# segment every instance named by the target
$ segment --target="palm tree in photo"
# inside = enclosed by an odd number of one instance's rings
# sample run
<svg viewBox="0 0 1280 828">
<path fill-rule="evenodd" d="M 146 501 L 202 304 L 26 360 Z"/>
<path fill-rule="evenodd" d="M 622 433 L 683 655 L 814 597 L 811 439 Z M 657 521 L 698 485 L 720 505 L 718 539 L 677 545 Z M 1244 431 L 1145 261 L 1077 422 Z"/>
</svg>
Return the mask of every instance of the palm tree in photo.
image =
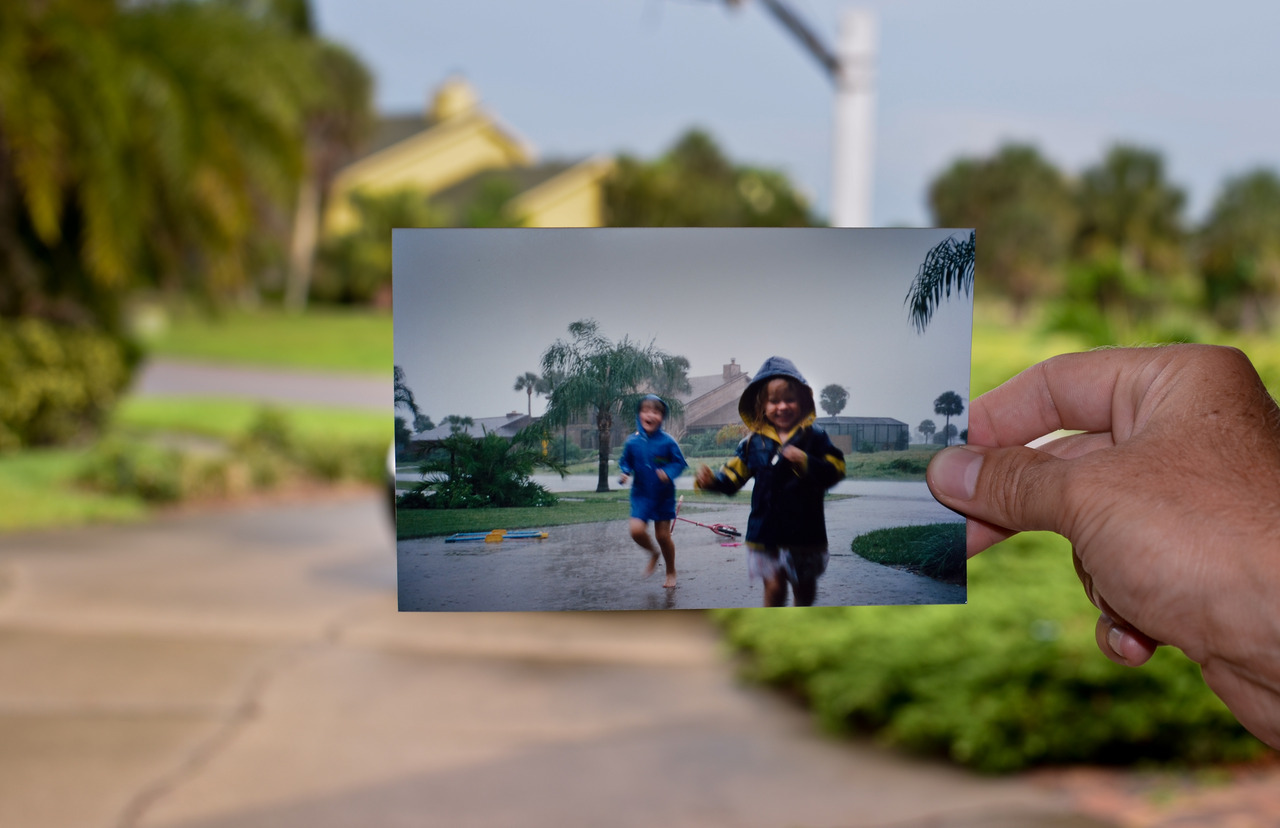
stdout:
<svg viewBox="0 0 1280 828">
<path fill-rule="evenodd" d="M 421 414 L 413 393 L 407 384 L 405 372 L 401 366 L 395 365 L 393 371 L 394 403 L 395 407 L 403 407 L 412 412 L 416 420 Z"/>
<path fill-rule="evenodd" d="M 445 417 L 442 423 L 449 426 L 451 434 L 463 433 L 475 424 L 473 418 L 469 416 L 457 415 L 450 414 Z"/>
<path fill-rule="evenodd" d="M 532 396 L 536 393 L 542 394 L 545 385 L 540 377 L 536 374 L 532 372 L 526 372 L 516 378 L 513 390 L 518 392 L 525 391 L 527 395 L 527 402 L 528 406 L 527 411 L 528 415 L 532 418 L 531 404 Z"/>
<path fill-rule="evenodd" d="M 933 435 L 937 430 L 935 423 L 929 419 L 925 419 L 918 425 L 917 429 L 923 436 L 926 444 L 929 443 Z"/>
<path fill-rule="evenodd" d="M 958 295 L 962 292 L 967 296 L 972 295 L 976 255 L 976 234 L 972 230 L 966 240 L 958 240 L 954 237 L 948 237 L 929 250 L 914 279 L 905 301 L 909 311 L 909 316 L 918 333 L 924 332 L 934 312 L 944 297 L 949 298 L 953 291 Z"/>
<path fill-rule="evenodd" d="M 934 402 L 934 413 L 946 417 L 946 424 L 942 432 L 946 435 L 946 445 L 950 445 L 951 438 L 956 434 L 949 421 L 951 417 L 960 415 L 964 410 L 964 405 L 961 397 L 955 391 L 947 391 L 940 395 Z"/>
<path fill-rule="evenodd" d="M 569 325 L 570 340 L 557 340 L 543 353 L 542 368 L 545 375 L 557 375 L 563 378 L 551 395 L 544 422 L 549 425 L 565 425 L 574 414 L 588 412 L 594 415 L 597 429 L 599 468 L 597 492 L 608 492 L 608 468 L 613 425 L 619 415 L 633 409 L 641 397 L 640 388 L 672 376 L 674 357 L 650 344 L 642 346 L 625 337 L 615 342 L 605 337 L 594 320 L 584 319 Z M 679 416 L 683 409 L 677 400 L 668 400 L 668 418 Z"/>
</svg>

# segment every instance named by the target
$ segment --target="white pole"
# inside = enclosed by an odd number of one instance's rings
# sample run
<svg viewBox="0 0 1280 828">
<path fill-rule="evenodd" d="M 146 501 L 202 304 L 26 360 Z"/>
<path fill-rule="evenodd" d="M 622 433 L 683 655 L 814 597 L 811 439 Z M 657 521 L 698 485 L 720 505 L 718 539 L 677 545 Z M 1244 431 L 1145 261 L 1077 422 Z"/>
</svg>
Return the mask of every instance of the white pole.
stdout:
<svg viewBox="0 0 1280 828">
<path fill-rule="evenodd" d="M 843 12 L 840 21 L 837 52 L 840 64 L 836 93 L 833 144 L 833 183 L 831 225 L 837 227 L 870 227 L 871 217 L 874 137 L 875 67 L 875 20 L 871 10 L 851 9 Z"/>
</svg>

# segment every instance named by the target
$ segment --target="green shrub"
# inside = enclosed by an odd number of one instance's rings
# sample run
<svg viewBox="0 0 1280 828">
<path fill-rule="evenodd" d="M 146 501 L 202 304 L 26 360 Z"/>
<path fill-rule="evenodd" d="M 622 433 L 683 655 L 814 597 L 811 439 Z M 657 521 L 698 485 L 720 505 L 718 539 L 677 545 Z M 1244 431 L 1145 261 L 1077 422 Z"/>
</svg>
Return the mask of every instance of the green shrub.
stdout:
<svg viewBox="0 0 1280 828">
<path fill-rule="evenodd" d="M 1075 579 L 1068 544 L 1054 535 L 1020 535 L 970 561 L 968 606 L 814 608 L 723 610 L 715 613 L 734 645 L 749 654 L 747 673 L 756 679 L 799 691 L 826 727 L 872 733 L 885 743 L 948 758 L 986 772 L 1005 772 L 1050 763 L 1201 763 L 1247 759 L 1266 751 L 1204 685 L 1198 666 L 1176 651 L 1164 647 L 1144 668 L 1132 669 L 1113 664 L 1097 651 L 1093 632 L 1097 614 Z"/>
<path fill-rule="evenodd" d="M 122 342 L 100 333 L 57 326 L 35 318 L 6 319 L 0 326 L 0 450 L 65 443 L 98 428 L 129 380 L 134 356 Z"/>
<path fill-rule="evenodd" d="M 92 450 L 76 478 L 80 484 L 112 494 L 131 494 L 151 502 L 174 502 L 205 497 L 233 496 L 249 490 L 269 490 L 297 479 L 314 479 L 329 483 L 347 480 L 382 483 L 386 474 L 386 443 L 349 439 L 335 440 L 299 434 L 288 415 L 279 409 L 267 407 L 258 412 L 245 431 L 223 444 L 205 437 L 194 441 L 190 436 L 154 433 L 146 437 L 110 437 Z"/>
<path fill-rule="evenodd" d="M 963 583 L 966 570 L 965 525 L 961 522 L 897 527 L 877 530 L 855 537 L 850 544 L 854 553 L 874 563 L 901 568 L 940 580 Z"/>
<path fill-rule="evenodd" d="M 99 491 L 115 494 L 134 494 L 148 502 L 171 503 L 196 497 L 223 493 L 228 489 L 226 461 L 206 454 L 188 452 L 175 447 L 144 442 L 107 439 L 92 452 L 77 478 L 81 483 Z"/>
<path fill-rule="evenodd" d="M 885 468 L 889 471 L 913 475 L 925 475 L 930 457 L 912 456 L 897 457 L 890 460 L 885 464 Z"/>
</svg>

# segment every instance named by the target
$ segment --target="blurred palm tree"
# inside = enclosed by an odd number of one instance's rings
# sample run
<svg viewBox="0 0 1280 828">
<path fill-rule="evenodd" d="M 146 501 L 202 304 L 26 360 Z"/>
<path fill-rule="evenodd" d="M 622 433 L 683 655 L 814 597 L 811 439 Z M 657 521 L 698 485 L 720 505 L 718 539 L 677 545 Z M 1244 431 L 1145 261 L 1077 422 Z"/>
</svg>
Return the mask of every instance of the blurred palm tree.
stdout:
<svg viewBox="0 0 1280 828">
<path fill-rule="evenodd" d="M 680 137 L 665 155 L 653 162 L 645 162 L 626 155 L 619 158 L 617 168 L 605 187 L 604 197 L 607 225 L 615 227 L 657 226 L 676 227 L 744 227 L 813 226 L 816 222 L 805 200 L 782 174 L 775 171 L 735 165 L 725 155 L 708 133 L 692 130 Z"/>
<path fill-rule="evenodd" d="M 1076 189 L 1079 222 L 1074 242 L 1074 266 L 1067 286 L 1066 301 L 1088 304 L 1088 311 L 1104 321 L 1119 314 L 1121 325 L 1128 326 L 1149 316 L 1170 291 L 1168 280 L 1184 268 L 1185 233 L 1182 212 L 1186 201 L 1184 192 L 1167 180 L 1163 160 L 1157 151 L 1126 145 L 1118 145 L 1110 149 L 1102 161 L 1083 171 Z"/>
<path fill-rule="evenodd" d="M 118 329 L 126 292 L 144 286 L 191 290 L 209 297 L 225 296 L 245 284 L 262 216 L 289 199 L 302 167 L 301 132 L 314 66 L 301 42 L 279 27 L 264 25 L 228 3 L 158 2 L 126 5 L 108 0 L 49 0 L 0 4 L 0 273 L 0 315 L 36 315 Z"/>
<path fill-rule="evenodd" d="M 367 68 L 346 48 L 318 37 L 307 0 L 270 0 L 277 20 L 307 45 L 317 82 L 311 91 L 304 113 L 305 164 L 299 182 L 294 211 L 285 299 L 286 307 L 301 311 L 307 303 L 325 202 L 334 178 L 339 170 L 354 159 L 373 128 L 372 78 Z"/>
<path fill-rule="evenodd" d="M 959 159 L 930 184 L 929 201 L 936 226 L 982 228 L 985 244 L 977 254 L 977 268 L 982 272 L 985 286 L 1009 299 L 1018 318 L 1033 300 L 1050 291 L 1057 271 L 1065 260 L 1075 228 L 1075 206 L 1065 177 L 1031 145 L 1005 145 L 990 159 Z"/>
<path fill-rule="evenodd" d="M 1231 328 L 1247 330 L 1268 330 L 1280 291 L 1280 177 L 1269 169 L 1256 169 L 1229 179 L 1214 202 L 1198 240 L 1200 266 L 1204 280 L 1206 301 L 1219 323 Z"/>
<path fill-rule="evenodd" d="M 1112 147 L 1102 161 L 1084 170 L 1078 184 L 1079 223 L 1076 238 L 1078 256 L 1116 255 L 1127 269 L 1155 274 L 1167 273 L 1181 266 L 1184 231 L 1182 213 L 1186 199 L 1183 191 L 1167 180 L 1162 156 L 1154 150 L 1122 144 Z"/>
</svg>

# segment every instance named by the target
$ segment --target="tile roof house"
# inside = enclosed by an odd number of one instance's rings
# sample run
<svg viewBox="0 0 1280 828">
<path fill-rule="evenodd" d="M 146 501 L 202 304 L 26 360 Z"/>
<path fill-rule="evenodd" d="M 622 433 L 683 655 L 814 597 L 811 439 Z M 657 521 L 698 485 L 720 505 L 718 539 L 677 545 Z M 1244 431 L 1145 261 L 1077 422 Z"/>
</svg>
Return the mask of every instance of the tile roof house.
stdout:
<svg viewBox="0 0 1280 828">
<path fill-rule="evenodd" d="M 676 396 L 684 406 L 683 416 L 674 420 L 667 429 L 678 439 L 688 435 L 719 431 L 723 426 L 742 424 L 738 409 L 738 400 L 750 382 L 750 377 L 732 357 L 729 363 L 724 365 L 720 374 L 689 378 L 690 392 Z"/>
<path fill-rule="evenodd" d="M 751 379 L 732 358 L 722 369 L 722 373 L 688 378 L 691 390 L 673 397 L 685 406 L 683 416 L 671 418 L 664 426 L 665 430 L 678 440 L 690 435 L 718 431 L 725 425 L 742 423 L 737 408 L 738 400 Z M 578 414 L 567 428 L 569 439 L 585 450 L 598 448 L 598 434 L 593 413 Z M 616 418 L 612 429 L 611 446 L 616 449 L 637 426 L 630 412 L 625 416 Z"/>
</svg>

